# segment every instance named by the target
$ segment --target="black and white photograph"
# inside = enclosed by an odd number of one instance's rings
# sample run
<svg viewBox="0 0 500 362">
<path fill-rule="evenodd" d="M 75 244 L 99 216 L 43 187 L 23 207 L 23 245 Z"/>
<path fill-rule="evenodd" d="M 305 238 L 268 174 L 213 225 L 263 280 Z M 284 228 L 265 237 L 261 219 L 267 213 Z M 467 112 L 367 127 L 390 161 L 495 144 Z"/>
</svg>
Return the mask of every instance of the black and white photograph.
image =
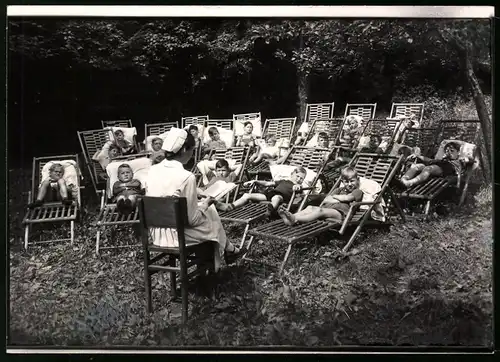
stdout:
<svg viewBox="0 0 500 362">
<path fill-rule="evenodd" d="M 115 7 L 106 12 L 71 12 L 72 6 L 16 6 L 7 10 L 7 115 L 8 271 L 7 345 L 14 351 L 52 347 L 102 350 L 121 347 L 172 351 L 182 348 L 232 351 L 249 349 L 323 351 L 363 347 L 480 347 L 493 350 L 493 55 L 493 7 L 302 6 L 190 6 L 169 6 Z"/>
</svg>

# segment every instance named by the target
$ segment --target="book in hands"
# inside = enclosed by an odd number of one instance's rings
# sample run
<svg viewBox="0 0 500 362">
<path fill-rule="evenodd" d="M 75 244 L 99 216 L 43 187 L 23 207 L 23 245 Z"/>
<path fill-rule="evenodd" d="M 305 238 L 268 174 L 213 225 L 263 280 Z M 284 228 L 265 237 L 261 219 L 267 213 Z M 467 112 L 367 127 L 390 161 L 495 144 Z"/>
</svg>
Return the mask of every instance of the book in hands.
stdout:
<svg viewBox="0 0 500 362">
<path fill-rule="evenodd" d="M 230 192 L 235 189 L 237 185 L 236 184 L 231 182 L 227 182 L 223 180 L 218 180 L 213 184 L 203 191 L 204 195 L 213 197 L 215 200 L 219 200 Z"/>
</svg>

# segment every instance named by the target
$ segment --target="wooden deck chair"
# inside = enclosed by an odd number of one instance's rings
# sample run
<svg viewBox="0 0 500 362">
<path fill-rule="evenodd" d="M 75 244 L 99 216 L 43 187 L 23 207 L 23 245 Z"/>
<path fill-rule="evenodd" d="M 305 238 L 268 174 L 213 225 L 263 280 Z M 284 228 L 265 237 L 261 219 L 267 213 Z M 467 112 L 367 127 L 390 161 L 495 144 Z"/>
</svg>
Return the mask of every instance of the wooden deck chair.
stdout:
<svg viewBox="0 0 500 362">
<path fill-rule="evenodd" d="M 156 123 L 149 124 L 145 123 L 145 131 L 144 135 L 145 138 L 143 142 L 143 151 L 148 152 L 152 151 L 151 146 L 152 139 L 155 136 L 159 136 L 165 133 L 174 127 L 178 127 L 177 122 L 171 121 L 170 122 Z"/>
<path fill-rule="evenodd" d="M 462 174 L 457 176 L 457 175 L 442 177 L 433 177 L 423 184 L 416 185 L 406 190 L 397 193 L 397 196 L 401 199 L 419 200 L 425 203 L 423 215 L 426 220 L 428 218 L 433 204 L 444 191 L 449 188 L 455 188 L 458 195 L 458 206 L 460 207 L 465 200 L 471 175 L 475 168 L 479 167 L 479 148 L 476 147 L 470 161 L 466 166 Z M 442 122 L 437 139 L 439 147 L 433 158 L 440 157 L 446 140 L 455 141 L 462 145 L 466 143 L 475 145 L 477 133 L 479 132 L 479 121 L 474 120 L 465 122 L 451 121 Z"/>
<path fill-rule="evenodd" d="M 344 119 L 349 115 L 357 115 L 362 117 L 367 120 L 375 118 L 376 110 L 377 103 L 363 104 L 353 104 L 347 103 L 346 106 L 344 115 Z"/>
<path fill-rule="evenodd" d="M 102 125 L 103 128 L 110 127 L 118 127 L 131 128 L 133 127 L 131 119 L 126 119 L 122 120 L 103 120 L 101 121 Z"/>
<path fill-rule="evenodd" d="M 72 185 L 71 191 L 73 202 L 71 205 L 64 205 L 60 202 L 49 202 L 32 209 L 28 208 L 22 223 L 25 227 L 24 244 L 24 248 L 28 250 L 30 232 L 33 224 L 49 223 L 66 222 L 70 222 L 70 238 L 35 242 L 33 244 L 70 240 L 72 245 L 74 241 L 74 225 L 79 213 L 81 205 L 81 188 L 80 181 L 82 177 L 80 167 L 78 155 L 62 155 L 46 157 L 34 157 L 33 160 L 32 170 L 31 189 L 28 194 L 28 203 L 32 203 L 36 199 L 40 183 L 46 177 L 48 177 L 48 168 L 52 162 L 60 162 L 65 168 L 65 174 L 63 177 L 66 181 L 68 185 Z"/>
<path fill-rule="evenodd" d="M 313 180 L 309 183 L 311 189 L 316 186 L 316 184 L 320 177 L 324 163 L 324 156 L 329 152 L 328 149 L 300 147 L 293 147 L 291 151 L 288 155 L 285 164 L 293 166 L 301 166 L 316 173 Z M 242 207 L 229 211 L 219 213 L 220 217 L 222 221 L 245 225 L 245 227 L 240 244 L 240 248 L 244 245 L 247 238 L 247 233 L 251 224 L 265 218 L 267 206 L 270 202 L 264 202 L 260 203 L 250 203 Z M 293 195 L 288 207 L 291 207 L 295 195 Z"/>
<path fill-rule="evenodd" d="M 93 159 L 95 155 L 99 154 L 104 146 L 109 140 L 109 130 L 105 129 L 98 129 L 96 130 L 78 131 L 77 133 L 84 158 L 85 163 L 89 171 L 91 182 L 97 194 L 100 191 L 102 184 L 106 182 L 105 169 L 102 168 L 99 162 Z"/>
<path fill-rule="evenodd" d="M 390 118 L 395 118 L 401 116 L 409 117 L 414 114 L 420 125 L 422 122 L 424 111 L 424 103 L 393 103 L 391 109 Z"/>
<path fill-rule="evenodd" d="M 203 126 L 205 126 L 206 121 L 210 120 L 208 115 L 203 115 L 205 116 L 196 116 L 182 117 L 181 120 L 181 127 L 184 128 L 191 125 L 196 124 L 200 124 Z"/>
<path fill-rule="evenodd" d="M 286 252 L 279 269 L 279 274 L 283 271 L 293 246 L 297 242 L 311 238 L 327 231 L 336 231 L 342 236 L 348 227 L 357 226 L 344 248 L 343 253 L 348 250 L 363 227 L 367 225 L 387 223 L 387 221 L 377 221 L 372 218 L 375 205 L 381 204 L 383 197 L 389 196 L 400 216 L 404 222 L 405 217 L 389 184 L 400 165 L 402 158 L 387 155 L 358 153 L 351 161 L 349 165 L 355 168 L 359 176 L 378 182 L 381 189 L 372 202 L 356 202 L 351 204 L 350 210 L 341 224 L 324 220 L 319 220 L 288 226 L 281 219 L 257 227 L 248 231 L 252 241 L 256 237 L 286 242 L 288 246 Z M 341 180 L 339 176 L 329 193 L 339 187 Z M 249 242 L 246 255 L 242 258 L 247 259 L 251 245 Z"/>
<path fill-rule="evenodd" d="M 220 159 L 224 159 L 228 162 L 230 166 L 238 166 L 238 178 L 236 182 L 236 188 L 234 191 L 233 202 L 237 198 L 241 183 L 242 183 L 244 175 L 244 171 L 247 164 L 250 151 L 249 147 L 231 147 L 227 149 L 212 150 L 209 156 L 209 160 L 200 161 L 197 165 L 198 170 L 202 176 L 206 174 L 208 170 L 205 170 L 205 167 L 209 165 L 209 163 L 213 163 Z M 200 177 L 198 184 L 198 188 L 202 186 L 203 177 Z M 227 194 L 226 202 L 229 202 L 230 198 L 230 193 Z M 201 167 L 204 170 L 200 170 Z"/>
<path fill-rule="evenodd" d="M 268 135 L 275 135 L 277 140 L 277 144 L 281 151 L 285 152 L 289 149 L 294 133 L 296 122 L 296 117 L 291 118 L 286 118 L 266 119 L 263 129 L 262 134 L 263 140 Z M 269 166 L 268 162 L 262 162 L 255 165 L 250 165 L 245 169 L 248 174 L 252 175 L 260 173 L 268 174 L 270 173 Z"/>
<path fill-rule="evenodd" d="M 253 113 L 237 114 L 233 114 L 233 121 L 238 120 L 245 121 L 249 121 L 259 119 L 260 121 L 261 117 L 261 112 L 255 112 Z"/>
<path fill-rule="evenodd" d="M 405 130 L 403 134 L 401 139 L 398 143 L 402 145 L 408 146 L 413 148 L 418 147 L 420 150 L 421 154 L 427 157 L 432 157 L 436 150 L 436 137 L 438 136 L 439 130 L 438 128 L 411 128 Z"/>
<path fill-rule="evenodd" d="M 303 122 L 312 123 L 313 120 L 318 119 L 324 119 L 333 118 L 334 110 L 334 102 L 330 103 L 319 103 L 313 104 L 308 103 L 306 106 L 306 110 Z"/>
<path fill-rule="evenodd" d="M 122 157 L 114 160 L 105 168 L 108 175 L 108 180 L 106 186 L 101 192 L 101 197 L 100 210 L 96 222 L 97 229 L 96 238 L 96 247 L 95 251 L 98 256 L 101 249 L 112 249 L 126 247 L 132 247 L 132 245 L 100 247 L 101 234 L 107 227 L 116 226 L 133 226 L 139 223 L 138 208 L 128 215 L 118 214 L 117 206 L 113 199 L 112 190 L 113 184 L 118 180 L 117 173 L 119 165 L 126 163 L 130 165 L 134 173 L 134 178 L 141 181 L 143 188 L 152 161 L 144 154 L 140 154 Z M 111 238 L 113 240 L 113 232 Z"/>
</svg>

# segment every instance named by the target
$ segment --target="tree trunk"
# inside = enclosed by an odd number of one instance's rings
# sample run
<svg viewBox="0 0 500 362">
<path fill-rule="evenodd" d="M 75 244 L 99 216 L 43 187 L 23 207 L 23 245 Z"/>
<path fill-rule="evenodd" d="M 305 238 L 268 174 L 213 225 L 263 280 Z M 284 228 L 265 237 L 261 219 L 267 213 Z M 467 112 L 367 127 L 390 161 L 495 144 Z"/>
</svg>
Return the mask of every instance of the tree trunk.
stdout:
<svg viewBox="0 0 500 362">
<path fill-rule="evenodd" d="M 299 121 L 301 124 L 305 117 L 306 110 L 306 106 L 308 102 L 309 84 L 309 76 L 306 70 L 303 70 L 297 67 L 297 90 L 298 100 L 297 104 L 299 113 Z M 304 45 L 304 40 L 301 35 L 299 38 L 299 53 L 303 49 Z"/>
<path fill-rule="evenodd" d="M 474 101 L 480 122 L 483 136 L 483 142 L 480 142 L 483 172 L 487 182 L 492 180 L 491 168 L 492 162 L 492 139 L 493 135 L 492 130 L 492 123 L 488 111 L 486 103 L 484 99 L 484 95 L 481 89 L 477 78 L 473 69 L 471 61 L 467 53 L 465 58 L 468 83 L 472 92 Z"/>
</svg>

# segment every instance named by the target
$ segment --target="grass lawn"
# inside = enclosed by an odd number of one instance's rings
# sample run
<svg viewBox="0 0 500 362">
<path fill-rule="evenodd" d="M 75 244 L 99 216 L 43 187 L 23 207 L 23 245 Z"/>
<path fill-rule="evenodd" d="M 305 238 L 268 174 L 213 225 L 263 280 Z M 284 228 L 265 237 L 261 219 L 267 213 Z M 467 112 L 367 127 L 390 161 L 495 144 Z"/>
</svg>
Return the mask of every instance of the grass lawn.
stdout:
<svg viewBox="0 0 500 362">
<path fill-rule="evenodd" d="M 365 230 L 346 257 L 338 252 L 346 241 L 328 237 L 303 243 L 294 249 L 285 273 L 280 277 L 273 274 L 256 275 L 254 266 L 244 265 L 226 267 L 208 283 L 195 283 L 190 298 L 190 320 L 184 327 L 180 322 L 180 304 L 170 302 L 168 277 L 155 275 L 153 279 L 154 314 L 145 313 L 142 254 L 140 247 L 107 252 L 99 257 L 94 256 L 95 236 L 95 207 L 89 208 L 88 213 L 77 227 L 77 242 L 31 248 L 26 252 L 22 248 L 20 222 L 23 216 L 25 201 L 21 192 L 28 190 L 24 173 L 13 171 L 9 173 L 10 275 L 10 345 L 72 345 L 105 346 L 113 345 L 222 346 L 292 345 L 297 346 L 372 345 L 471 345 L 492 346 L 492 233 L 491 188 L 483 190 L 462 210 L 426 223 L 415 221 L 394 225 L 388 230 Z M 264 241 L 256 243 L 256 251 L 263 260 L 277 260 L 285 250 L 285 245 Z M 118 238 L 123 242 L 134 243 L 129 230 L 118 231 Z M 231 239 L 238 240 L 242 230 L 228 225 L 227 232 Z M 46 231 L 50 234 L 67 232 L 67 227 Z"/>
</svg>

